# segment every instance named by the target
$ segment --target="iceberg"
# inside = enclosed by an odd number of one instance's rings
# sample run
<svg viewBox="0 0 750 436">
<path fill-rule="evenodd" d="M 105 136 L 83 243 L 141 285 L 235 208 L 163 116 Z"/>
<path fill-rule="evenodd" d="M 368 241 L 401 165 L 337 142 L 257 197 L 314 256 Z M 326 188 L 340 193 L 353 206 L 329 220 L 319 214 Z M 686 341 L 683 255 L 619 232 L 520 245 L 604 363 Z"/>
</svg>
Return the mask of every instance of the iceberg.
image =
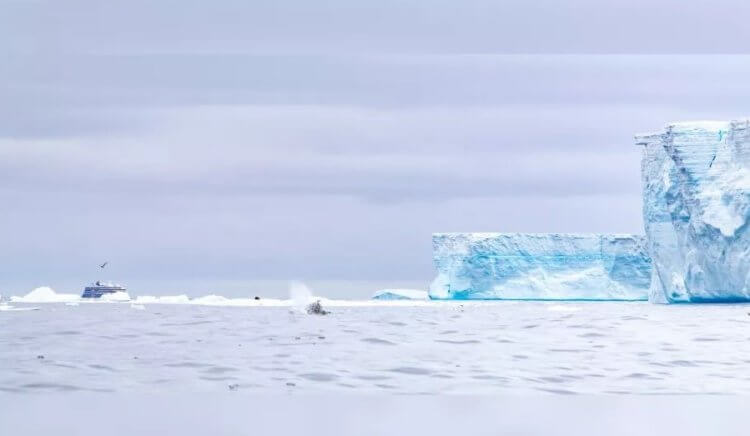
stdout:
<svg viewBox="0 0 750 436">
<path fill-rule="evenodd" d="M 412 289 L 383 289 L 374 293 L 372 299 L 379 300 L 426 300 L 429 298 L 428 291 Z"/>
<path fill-rule="evenodd" d="M 475 299 L 572 300 L 647 300 L 651 276 L 651 263 L 643 236 L 621 234 L 554 234 L 492 233 L 440 233 L 433 235 L 434 263 L 438 273 L 429 290 L 429 298 L 458 300 Z"/>
<path fill-rule="evenodd" d="M 43 286 L 36 288 L 24 296 L 12 296 L 10 301 L 16 303 L 60 303 L 75 302 L 81 300 L 78 294 L 71 294 L 57 293 L 51 287 Z"/>
<path fill-rule="evenodd" d="M 660 132 L 636 136 L 636 144 L 642 147 L 643 213 L 649 251 L 653 261 L 652 277 L 649 295 L 650 301 L 659 303 L 732 302 L 750 301 L 750 232 L 747 225 L 750 214 L 750 135 L 747 121 L 674 123 Z"/>
</svg>

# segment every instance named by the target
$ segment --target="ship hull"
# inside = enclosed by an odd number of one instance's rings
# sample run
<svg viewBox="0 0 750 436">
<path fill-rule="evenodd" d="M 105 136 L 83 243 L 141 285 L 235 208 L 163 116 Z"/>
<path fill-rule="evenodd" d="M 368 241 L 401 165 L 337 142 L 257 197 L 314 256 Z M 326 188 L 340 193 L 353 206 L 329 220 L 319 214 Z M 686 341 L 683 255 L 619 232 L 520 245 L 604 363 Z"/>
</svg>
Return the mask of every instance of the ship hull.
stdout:
<svg viewBox="0 0 750 436">
<path fill-rule="evenodd" d="M 117 292 L 126 292 L 126 289 L 121 287 L 114 287 L 94 286 L 86 287 L 82 293 L 81 298 L 100 298 L 106 294 L 113 294 Z"/>
</svg>

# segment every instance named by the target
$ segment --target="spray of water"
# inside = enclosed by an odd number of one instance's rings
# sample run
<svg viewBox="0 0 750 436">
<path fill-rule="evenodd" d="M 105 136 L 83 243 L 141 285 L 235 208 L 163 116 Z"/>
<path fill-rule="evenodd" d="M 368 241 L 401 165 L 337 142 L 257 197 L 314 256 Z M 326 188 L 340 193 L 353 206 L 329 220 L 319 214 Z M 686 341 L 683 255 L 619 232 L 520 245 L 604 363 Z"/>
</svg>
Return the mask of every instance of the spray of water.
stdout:
<svg viewBox="0 0 750 436">
<path fill-rule="evenodd" d="M 303 283 L 298 281 L 292 281 L 289 288 L 290 296 L 291 301 L 299 301 L 304 304 L 311 302 L 314 297 L 312 292 L 310 288 Z"/>
<path fill-rule="evenodd" d="M 292 281 L 290 284 L 289 289 L 291 305 L 295 311 L 301 312 L 305 312 L 307 307 L 314 302 L 316 299 L 311 289 L 302 282 Z"/>
</svg>

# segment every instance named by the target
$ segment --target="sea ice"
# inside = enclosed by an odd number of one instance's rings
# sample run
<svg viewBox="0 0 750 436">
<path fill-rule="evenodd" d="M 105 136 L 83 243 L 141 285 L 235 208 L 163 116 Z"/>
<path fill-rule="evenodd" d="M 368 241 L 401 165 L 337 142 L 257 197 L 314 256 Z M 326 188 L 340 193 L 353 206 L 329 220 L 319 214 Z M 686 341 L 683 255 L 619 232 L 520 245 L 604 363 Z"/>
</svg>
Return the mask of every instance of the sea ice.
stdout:
<svg viewBox="0 0 750 436">
<path fill-rule="evenodd" d="M 105 294 L 100 297 L 101 298 L 96 299 L 103 302 L 127 302 L 131 301 L 131 297 L 130 297 L 129 293 L 122 291 L 117 291 L 117 292 Z"/>
<path fill-rule="evenodd" d="M 181 294 L 182 295 L 168 296 L 137 296 L 134 303 L 139 304 L 187 304 L 191 301 L 187 295 Z"/>
<path fill-rule="evenodd" d="M 429 297 L 435 299 L 518 299 L 541 300 L 643 300 L 647 299 L 651 270 L 651 265 L 643 236 L 632 235 L 582 234 L 461 233 L 433 234 L 434 262 L 439 274 L 430 286 Z"/>
<path fill-rule="evenodd" d="M 747 225 L 750 214 L 750 138 L 749 121 L 675 123 L 667 126 L 663 132 L 636 136 L 636 143 L 642 147 L 643 211 L 645 230 L 654 267 L 649 297 L 651 301 L 664 303 L 687 302 L 733 302 L 750 300 L 750 232 Z"/>
</svg>

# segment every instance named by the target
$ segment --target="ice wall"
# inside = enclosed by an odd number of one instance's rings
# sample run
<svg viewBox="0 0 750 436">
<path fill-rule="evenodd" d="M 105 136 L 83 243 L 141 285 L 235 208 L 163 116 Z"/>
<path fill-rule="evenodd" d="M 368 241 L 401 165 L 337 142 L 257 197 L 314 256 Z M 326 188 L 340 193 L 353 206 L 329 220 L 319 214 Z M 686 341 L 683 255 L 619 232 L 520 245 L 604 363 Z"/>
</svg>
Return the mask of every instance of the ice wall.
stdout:
<svg viewBox="0 0 750 436">
<path fill-rule="evenodd" d="M 643 236 L 633 235 L 565 234 L 473 233 L 445 233 L 433 235 L 434 262 L 439 274 L 431 285 L 429 293 L 432 299 L 504 299 L 559 300 L 643 300 L 647 299 L 651 273 L 651 265 Z"/>
<path fill-rule="evenodd" d="M 700 122 L 671 124 L 663 132 L 636 136 L 636 143 L 643 148 L 642 170 L 644 203 L 643 208 L 645 229 L 654 266 L 650 294 L 650 301 L 665 303 L 678 302 L 729 302 L 750 300 L 749 278 L 750 268 L 750 235 L 747 224 L 750 211 L 750 173 L 747 168 L 750 157 L 750 137 L 748 133 L 748 121 Z"/>
</svg>

